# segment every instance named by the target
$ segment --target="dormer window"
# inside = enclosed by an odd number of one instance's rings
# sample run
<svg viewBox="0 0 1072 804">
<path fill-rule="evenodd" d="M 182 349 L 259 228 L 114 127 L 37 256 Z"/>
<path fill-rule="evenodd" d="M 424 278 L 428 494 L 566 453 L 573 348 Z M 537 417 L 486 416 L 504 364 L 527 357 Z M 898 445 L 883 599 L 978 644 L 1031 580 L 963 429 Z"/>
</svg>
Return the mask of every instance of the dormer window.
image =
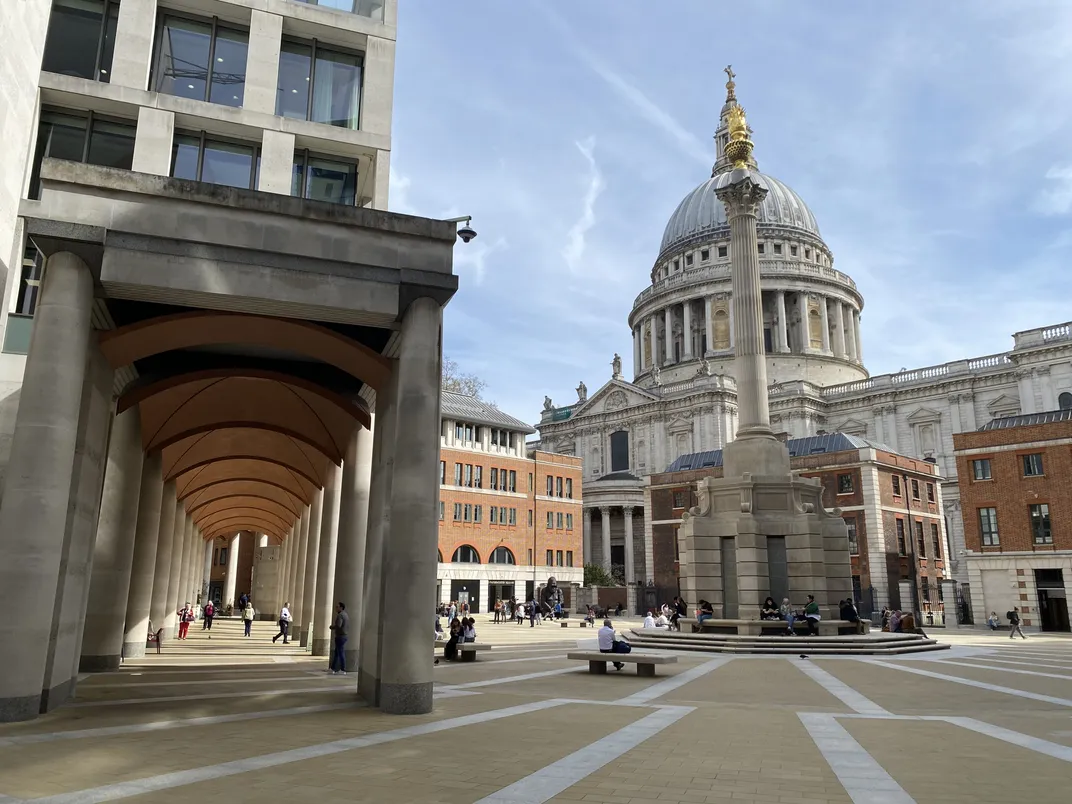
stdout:
<svg viewBox="0 0 1072 804">
<path fill-rule="evenodd" d="M 693 254 L 689 254 L 685 256 L 685 262 L 686 266 L 691 266 L 693 263 Z"/>
<path fill-rule="evenodd" d="M 774 254 L 777 255 L 781 255 L 782 253 L 782 245 L 777 243 L 773 246 L 774 250 Z"/>
<path fill-rule="evenodd" d="M 679 268 L 679 261 L 680 260 L 676 259 L 673 262 L 673 270 L 678 272 Z"/>
<path fill-rule="evenodd" d="M 805 259 L 810 260 L 811 260 L 811 250 L 806 248 L 805 253 Z"/>
<path fill-rule="evenodd" d="M 708 249 L 702 249 L 701 252 L 701 261 L 704 262 L 709 261 L 710 253 Z"/>
<path fill-rule="evenodd" d="M 721 259 L 727 257 L 728 253 L 728 247 L 724 246 L 718 246 L 718 255 Z"/>
<path fill-rule="evenodd" d="M 798 247 L 794 245 L 793 244 L 790 248 L 790 255 L 796 257 L 798 254 Z"/>
</svg>

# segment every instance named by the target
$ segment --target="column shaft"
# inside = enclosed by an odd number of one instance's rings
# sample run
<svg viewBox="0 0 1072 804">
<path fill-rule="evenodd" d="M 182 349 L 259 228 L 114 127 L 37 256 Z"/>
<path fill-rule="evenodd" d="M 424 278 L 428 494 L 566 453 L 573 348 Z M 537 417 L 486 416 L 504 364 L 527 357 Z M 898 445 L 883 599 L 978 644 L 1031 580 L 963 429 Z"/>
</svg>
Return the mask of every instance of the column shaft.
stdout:
<svg viewBox="0 0 1072 804">
<path fill-rule="evenodd" d="M 330 539 L 335 545 L 334 565 L 331 594 L 326 598 L 327 617 L 333 617 L 334 603 L 341 601 L 347 606 L 350 622 L 350 633 L 344 655 L 348 672 L 358 668 L 359 648 L 363 650 L 368 632 L 362 625 L 365 605 L 367 538 L 370 519 L 370 491 L 374 436 L 369 430 L 359 429 L 352 436 L 348 444 L 340 479 L 337 473 L 334 482 L 340 483 L 336 496 L 335 509 L 337 519 Z M 331 651 L 330 622 L 324 622 L 323 628 L 328 656 Z M 322 519 L 322 537 L 329 522 Z M 373 427 L 378 426 L 379 417 L 373 415 Z M 378 639 L 369 640 L 378 646 Z M 377 408 L 382 396 L 377 396 Z"/>
<path fill-rule="evenodd" d="M 657 315 L 653 313 L 649 318 L 650 361 L 649 368 L 653 368 L 658 365 L 658 349 L 657 326 Z"/>
<path fill-rule="evenodd" d="M 583 507 L 583 544 L 582 542 L 583 553 L 582 565 L 589 563 L 595 563 L 594 556 L 592 552 L 592 544 L 591 540 L 592 534 L 592 515 L 593 509 L 589 507 Z M 540 523 L 535 523 L 538 528 Z"/>
<path fill-rule="evenodd" d="M 160 523 L 163 486 L 161 472 L 161 453 L 155 452 L 145 457 L 143 463 L 130 586 L 128 593 L 123 650 L 123 657 L 128 658 L 144 656 L 147 636 Z"/>
<path fill-rule="evenodd" d="M 214 547 L 214 540 L 204 540 L 203 548 L 204 556 L 201 576 L 201 600 L 207 601 L 211 579 L 212 563 Z"/>
<path fill-rule="evenodd" d="M 683 359 L 690 359 L 693 357 L 692 330 L 692 308 L 691 301 L 687 301 L 683 303 L 683 346 L 682 353 Z"/>
<path fill-rule="evenodd" d="M 776 334 L 775 341 L 775 346 L 776 350 L 783 353 L 789 351 L 788 342 L 788 336 L 787 317 L 784 291 L 775 291 L 777 321 L 775 329 Z"/>
<path fill-rule="evenodd" d="M 633 329 L 634 371 L 634 377 L 641 372 L 642 356 L 641 342 L 642 334 L 642 327 L 638 325 Z"/>
<path fill-rule="evenodd" d="M 399 353 L 397 397 L 398 423 L 395 434 L 390 537 L 384 544 L 383 586 L 385 590 L 408 589 L 406 594 L 392 596 L 391 605 L 383 609 L 383 623 L 391 638 L 381 641 L 380 672 L 381 708 L 390 714 L 419 714 L 433 711 L 433 666 L 428 644 L 427 623 L 434 615 L 437 561 L 439 488 L 436 471 L 439 459 L 438 438 L 441 380 L 442 307 L 432 298 L 422 297 L 411 302 L 403 318 Z"/>
<path fill-rule="evenodd" d="M 854 345 L 857 362 L 863 364 L 862 347 L 860 333 L 860 316 L 859 311 L 852 309 L 852 315 L 853 325 Z"/>
<path fill-rule="evenodd" d="M 828 299 L 824 296 L 819 295 L 819 305 L 821 320 L 821 349 L 826 354 L 831 354 L 830 327 L 828 305 Z"/>
<path fill-rule="evenodd" d="M 165 626 L 168 618 L 168 605 L 170 574 L 174 544 L 175 522 L 177 502 L 176 497 L 176 487 L 174 481 L 164 483 L 159 524 L 158 539 L 149 617 L 153 631 Z"/>
<path fill-rule="evenodd" d="M 625 575 L 626 583 L 630 585 L 636 582 L 635 572 L 634 549 L 633 516 L 633 508 L 628 506 L 623 509 L 625 525 Z"/>
<path fill-rule="evenodd" d="M 713 309 L 713 297 L 709 295 L 704 298 L 705 304 L 705 322 L 706 344 L 705 352 L 710 352 L 714 350 L 714 332 Z"/>
<path fill-rule="evenodd" d="M 304 597 L 305 575 L 309 542 L 312 507 L 316 501 L 315 495 L 312 503 L 303 510 L 300 522 L 300 535 L 296 545 L 296 557 L 293 576 L 293 606 L 291 610 L 294 617 L 291 628 L 294 639 L 298 639 L 305 622 L 305 613 L 302 608 Z"/>
<path fill-rule="evenodd" d="M 222 608 L 233 607 L 236 595 L 236 588 L 238 565 L 238 556 L 242 533 L 238 531 L 228 543 L 228 561 L 224 583 L 224 593 L 221 602 Z"/>
<path fill-rule="evenodd" d="M 140 492 L 143 456 L 141 444 L 139 413 L 136 407 L 117 415 L 112 426 L 106 464 L 105 480 L 101 501 L 79 667 L 82 672 L 112 671 L 120 667 L 124 627 Z"/>
<path fill-rule="evenodd" d="M 337 560 L 339 509 L 339 486 L 341 469 L 330 465 L 323 490 L 323 505 L 317 567 L 316 592 L 312 624 L 311 653 L 315 656 L 329 656 L 332 642 L 330 629 L 336 587 L 335 576 Z M 355 595 L 344 601 L 351 619 L 351 629 L 350 640 L 357 644 L 360 633 L 360 586 Z M 364 552 L 362 544 L 361 561 L 363 569 Z M 357 665 L 346 665 L 352 669 Z M 356 431 L 350 440 L 357 436 Z"/>
<path fill-rule="evenodd" d="M 611 551 L 610 520 L 611 508 L 605 506 L 600 508 L 601 516 L 602 556 L 602 562 L 605 569 L 609 572 L 612 566 Z"/>
<path fill-rule="evenodd" d="M 665 333 L 665 363 L 668 365 L 672 363 L 674 359 L 672 325 L 672 306 L 667 306 L 664 311 Z"/>
<path fill-rule="evenodd" d="M 181 571 L 188 518 L 183 501 L 177 501 L 175 508 L 175 512 L 169 574 L 166 609 L 165 629 L 164 636 L 170 639 L 176 635 L 177 629 L 177 612 L 184 601 L 180 600 Z"/>
<path fill-rule="evenodd" d="M 0 531 L 3 535 L 3 560 L 0 564 L 0 606 L 7 614 L 0 622 L 0 721 L 26 720 L 39 714 L 70 497 L 87 347 L 89 343 L 92 278 L 84 262 L 70 253 L 60 253 L 49 258 L 27 357 L 0 512 Z"/>
<path fill-rule="evenodd" d="M 833 351 L 836 357 L 845 358 L 847 354 L 846 335 L 844 325 L 843 303 L 839 300 L 834 300 L 834 326 L 835 326 Z"/>
<path fill-rule="evenodd" d="M 302 608 L 302 620 L 299 641 L 300 647 L 308 647 L 313 619 L 313 609 L 315 598 L 319 550 L 321 533 L 321 523 L 323 503 L 323 490 L 317 490 L 311 508 L 303 585 Z"/>
<path fill-rule="evenodd" d="M 855 334 L 853 324 L 853 311 L 850 305 L 843 305 L 842 312 L 842 326 L 845 335 L 846 355 L 849 359 L 856 360 Z"/>
<path fill-rule="evenodd" d="M 807 295 L 802 292 L 798 292 L 797 297 L 797 302 L 799 322 L 799 353 L 803 354 L 808 353 L 811 349 L 810 331 L 807 299 Z"/>
</svg>

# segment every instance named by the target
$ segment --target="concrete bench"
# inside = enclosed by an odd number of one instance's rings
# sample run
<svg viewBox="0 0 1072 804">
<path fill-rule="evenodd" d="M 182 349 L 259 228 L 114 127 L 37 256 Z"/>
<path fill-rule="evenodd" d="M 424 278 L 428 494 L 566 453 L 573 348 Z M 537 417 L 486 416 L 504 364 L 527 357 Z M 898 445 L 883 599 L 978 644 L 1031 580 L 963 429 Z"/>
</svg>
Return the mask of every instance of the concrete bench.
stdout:
<svg viewBox="0 0 1072 804">
<path fill-rule="evenodd" d="M 630 653 L 626 654 L 603 653 L 598 651 L 572 652 L 567 654 L 567 660 L 589 661 L 589 672 L 593 674 L 607 674 L 607 662 L 631 663 L 637 665 L 637 676 L 654 677 L 656 664 L 672 664 L 678 661 L 677 656 L 672 656 Z"/>
<path fill-rule="evenodd" d="M 750 620 L 713 618 L 705 620 L 702 624 L 691 618 L 680 618 L 679 623 L 682 627 L 689 626 L 693 633 L 710 633 L 735 634 L 747 636 L 775 635 L 784 633 L 787 627 L 784 620 Z M 857 624 L 846 620 L 820 620 L 818 627 L 819 636 L 827 636 L 850 635 L 858 633 Z M 807 622 L 801 618 L 794 621 L 794 632 L 804 634 L 808 632 Z M 865 634 L 870 632 L 870 623 L 862 619 Z"/>
<path fill-rule="evenodd" d="M 489 651 L 493 648 L 490 644 L 478 643 L 460 643 L 458 647 L 462 662 L 471 662 L 476 661 L 478 652 L 485 651 Z"/>
</svg>

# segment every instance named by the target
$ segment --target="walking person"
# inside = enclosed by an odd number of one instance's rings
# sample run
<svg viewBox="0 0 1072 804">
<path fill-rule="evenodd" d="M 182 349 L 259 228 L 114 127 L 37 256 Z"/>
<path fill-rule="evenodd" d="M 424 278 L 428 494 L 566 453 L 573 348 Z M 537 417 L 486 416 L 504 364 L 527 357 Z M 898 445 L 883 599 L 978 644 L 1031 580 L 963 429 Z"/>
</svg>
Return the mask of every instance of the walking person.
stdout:
<svg viewBox="0 0 1072 804">
<path fill-rule="evenodd" d="M 242 613 L 244 624 L 244 637 L 251 637 L 251 628 L 255 615 L 255 611 L 251 601 L 246 597 Z"/>
<path fill-rule="evenodd" d="M 334 647 L 329 668 L 329 673 L 346 675 L 345 656 L 345 647 L 348 637 L 349 619 L 344 603 L 340 601 L 336 605 L 336 614 L 333 624 L 329 627 L 333 634 L 334 640 Z"/>
<path fill-rule="evenodd" d="M 215 608 L 212 601 L 208 601 L 204 609 L 203 616 L 203 625 L 202 630 L 211 630 L 213 618 L 215 613 Z"/>
<path fill-rule="evenodd" d="M 1018 607 L 1013 607 L 1013 609 L 1007 612 L 1007 616 L 1010 621 L 1010 639 L 1013 639 L 1017 633 L 1026 641 L 1026 635 L 1022 632 L 1021 625 L 1021 621 L 1018 610 Z"/>
<path fill-rule="evenodd" d="M 292 618 L 289 608 L 289 602 L 285 602 L 280 612 L 278 623 L 280 631 L 272 639 L 273 643 L 282 636 L 284 644 L 288 644 L 288 636 L 289 624 Z"/>
<path fill-rule="evenodd" d="M 190 624 L 194 619 L 194 612 L 189 602 L 186 602 L 183 607 L 178 613 L 179 620 L 178 635 L 178 639 L 186 639 Z"/>
</svg>

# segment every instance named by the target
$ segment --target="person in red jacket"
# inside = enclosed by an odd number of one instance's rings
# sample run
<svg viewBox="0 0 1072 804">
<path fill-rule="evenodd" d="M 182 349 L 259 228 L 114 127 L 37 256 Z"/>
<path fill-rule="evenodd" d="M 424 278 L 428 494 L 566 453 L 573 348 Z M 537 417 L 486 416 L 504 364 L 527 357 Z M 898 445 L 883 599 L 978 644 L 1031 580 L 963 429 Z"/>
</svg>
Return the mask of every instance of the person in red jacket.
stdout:
<svg viewBox="0 0 1072 804">
<path fill-rule="evenodd" d="M 186 639 L 189 625 L 195 618 L 194 612 L 189 602 L 186 602 L 183 607 L 178 613 L 179 620 L 178 639 Z"/>
</svg>

